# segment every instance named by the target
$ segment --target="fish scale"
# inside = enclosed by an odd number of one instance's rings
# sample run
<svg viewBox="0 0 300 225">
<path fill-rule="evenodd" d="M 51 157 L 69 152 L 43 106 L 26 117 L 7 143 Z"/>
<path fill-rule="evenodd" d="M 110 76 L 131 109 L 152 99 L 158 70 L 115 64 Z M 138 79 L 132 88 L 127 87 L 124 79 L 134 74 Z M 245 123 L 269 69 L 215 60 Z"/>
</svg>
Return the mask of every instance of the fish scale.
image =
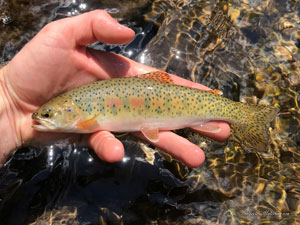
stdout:
<svg viewBox="0 0 300 225">
<path fill-rule="evenodd" d="M 118 78 L 100 81 L 85 85 L 65 93 L 58 97 L 51 100 L 42 106 L 33 114 L 33 118 L 41 124 L 33 127 L 38 130 L 47 131 L 90 133 L 99 130 L 106 130 L 120 132 L 142 131 L 147 138 L 152 141 L 157 141 L 158 130 L 170 130 L 191 127 L 208 132 L 216 132 L 214 127 L 204 126 L 209 121 L 221 120 L 230 123 L 237 132 L 243 144 L 251 148 L 262 149 L 266 146 L 268 137 L 266 126 L 274 117 L 279 112 L 277 108 L 270 106 L 253 105 L 234 101 L 215 94 L 211 91 L 205 91 L 197 89 L 173 84 L 168 74 L 161 72 L 153 72 L 138 77 L 122 78 Z"/>
<path fill-rule="evenodd" d="M 93 83 L 88 86 L 87 89 L 99 90 L 96 95 L 96 91 L 92 96 L 83 94 L 79 95 L 77 90 L 73 91 L 65 95 L 65 97 L 73 99 L 76 104 L 83 112 L 85 118 L 92 117 L 101 112 L 101 120 L 105 120 L 105 117 L 111 118 L 111 116 L 115 116 L 125 118 L 140 116 L 146 119 L 150 117 L 161 118 L 168 116 L 175 118 L 179 116 L 195 116 L 209 119 L 217 115 L 209 114 L 213 109 L 219 98 L 219 106 L 225 101 L 218 96 L 206 91 L 201 91 L 201 95 L 198 89 L 193 89 L 181 86 L 175 86 L 179 90 L 174 91 L 174 85 L 160 83 L 150 80 L 144 80 L 137 78 L 121 78 L 119 79 L 112 79 Z M 136 99 L 141 97 L 143 104 L 136 106 L 130 105 L 130 100 Z M 121 107 L 114 106 L 114 104 L 108 104 L 107 101 L 120 100 L 121 102 Z M 116 89 L 111 83 L 117 84 L 119 86 L 124 90 L 121 92 Z M 219 116 L 222 116 L 222 111 L 220 111 Z M 114 113 L 114 108 L 117 108 L 116 112 Z M 136 87 L 131 88 L 132 84 Z M 94 108 L 90 107 L 91 105 L 95 106 Z M 202 101 L 198 100 L 202 97 Z M 208 102 L 216 102 L 210 104 Z"/>
</svg>

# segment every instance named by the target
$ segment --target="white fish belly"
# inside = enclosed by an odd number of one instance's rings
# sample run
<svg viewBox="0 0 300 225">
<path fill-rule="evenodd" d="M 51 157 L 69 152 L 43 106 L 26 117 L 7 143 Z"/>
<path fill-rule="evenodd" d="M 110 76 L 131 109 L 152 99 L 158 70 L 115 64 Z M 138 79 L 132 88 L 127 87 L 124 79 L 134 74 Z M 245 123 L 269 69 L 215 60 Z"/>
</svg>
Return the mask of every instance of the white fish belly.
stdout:
<svg viewBox="0 0 300 225">
<path fill-rule="evenodd" d="M 181 129 L 186 127 L 190 127 L 197 126 L 201 124 L 203 124 L 203 122 L 207 122 L 207 119 L 202 118 L 174 118 L 158 119 L 154 118 L 146 119 L 140 119 L 136 118 L 138 119 L 130 119 L 126 120 L 122 119 L 123 120 L 117 119 L 113 119 L 105 121 L 99 121 L 99 125 L 98 130 L 104 130 L 116 132 L 129 132 L 140 131 L 142 127 L 143 128 L 159 128 L 159 130 L 172 130 Z"/>
</svg>

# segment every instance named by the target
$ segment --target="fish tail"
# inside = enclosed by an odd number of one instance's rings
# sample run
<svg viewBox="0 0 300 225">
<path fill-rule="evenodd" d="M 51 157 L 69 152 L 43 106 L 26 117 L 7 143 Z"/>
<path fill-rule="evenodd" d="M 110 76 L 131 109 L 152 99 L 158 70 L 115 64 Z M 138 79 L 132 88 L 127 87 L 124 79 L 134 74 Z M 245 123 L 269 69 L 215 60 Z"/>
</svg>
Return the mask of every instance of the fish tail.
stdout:
<svg viewBox="0 0 300 225">
<path fill-rule="evenodd" d="M 232 127 L 236 133 L 242 144 L 247 147 L 256 149 L 261 151 L 266 149 L 269 142 L 269 134 L 267 129 L 267 125 L 273 120 L 280 110 L 277 107 L 269 106 L 244 104 L 245 110 L 239 115 L 241 120 L 237 123 L 233 123 Z"/>
</svg>

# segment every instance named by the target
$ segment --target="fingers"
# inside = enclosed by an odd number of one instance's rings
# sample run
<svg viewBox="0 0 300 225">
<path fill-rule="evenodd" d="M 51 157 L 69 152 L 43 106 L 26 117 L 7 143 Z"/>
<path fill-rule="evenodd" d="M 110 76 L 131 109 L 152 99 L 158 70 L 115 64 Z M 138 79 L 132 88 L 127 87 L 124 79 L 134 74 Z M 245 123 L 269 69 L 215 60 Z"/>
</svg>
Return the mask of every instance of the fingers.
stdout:
<svg viewBox="0 0 300 225">
<path fill-rule="evenodd" d="M 220 142 L 224 141 L 229 137 L 230 133 L 230 127 L 228 123 L 224 121 L 217 121 L 220 128 L 220 132 L 216 133 L 200 131 L 197 130 L 197 132 L 201 134 L 211 138 L 217 141 L 221 141 Z"/>
<path fill-rule="evenodd" d="M 156 143 L 151 143 L 155 146 L 165 151 L 184 163 L 188 166 L 192 168 L 198 167 L 204 162 L 205 156 L 202 150 L 197 146 L 186 139 L 172 132 L 168 131 L 161 131 L 159 134 L 159 141 Z M 110 132 L 106 131 L 101 131 L 96 133 L 91 136 L 89 141 L 90 145 L 95 151 L 99 158 L 109 162 L 115 162 L 119 161 L 123 158 L 124 154 L 124 148 L 121 142 L 113 136 Z M 222 131 L 218 134 L 199 132 L 205 135 L 215 139 L 221 141 L 225 140 L 228 136 L 229 127 L 227 123 L 223 122 L 220 122 L 219 125 Z M 135 132 L 134 135 L 144 140 L 148 140 L 139 132 Z"/>
<path fill-rule="evenodd" d="M 107 79 L 119 77 L 123 77 L 127 75 L 131 67 L 131 60 L 128 59 L 122 56 L 112 53 L 94 50 L 93 49 L 89 49 L 87 50 L 88 54 L 92 57 L 89 57 L 89 67 L 86 69 L 89 73 L 96 74 L 102 79 Z"/>
<path fill-rule="evenodd" d="M 123 56 L 118 55 L 104 52 L 91 50 L 90 53 L 95 58 L 98 63 L 101 63 L 101 68 L 106 70 L 100 72 L 105 73 L 107 77 L 111 78 L 118 77 L 125 77 L 135 76 L 146 73 L 157 71 L 157 69 L 137 62 L 129 59 Z M 197 83 L 191 81 L 172 74 L 170 74 L 173 82 L 178 85 L 201 89 L 204 90 L 211 90 L 211 89 L 201 84 Z M 117 72 L 119 68 L 122 72 Z M 124 69 L 124 65 L 126 65 L 126 70 Z"/>
<path fill-rule="evenodd" d="M 204 90 L 211 90 L 211 89 L 201 84 L 197 83 L 191 81 L 180 77 L 172 74 L 170 74 L 171 77 L 173 82 L 178 85 L 190 87 L 199 89 Z"/>
<path fill-rule="evenodd" d="M 94 133 L 90 138 L 89 141 L 90 146 L 94 149 L 99 158 L 100 158 L 108 162 L 116 162 L 121 160 L 124 156 L 124 148 L 121 142 L 113 136 L 114 135 L 107 131 L 102 131 Z"/>
<path fill-rule="evenodd" d="M 148 66 L 134 61 L 120 55 L 108 52 L 104 52 L 99 50 L 88 49 L 87 52 L 89 56 L 88 66 L 87 71 L 92 74 L 96 74 L 99 78 L 104 79 L 135 76 L 140 74 L 147 73 L 153 71 L 157 71 L 157 69 Z"/>
<path fill-rule="evenodd" d="M 74 37 L 77 44 L 84 45 L 90 44 L 96 41 L 99 41 L 104 43 L 115 44 L 122 44 L 130 42 L 134 37 L 134 31 L 120 24 L 114 19 L 104 10 L 96 10 L 80 15 L 73 19 L 71 24 L 74 25 L 73 30 Z"/>
<path fill-rule="evenodd" d="M 188 166 L 192 168 L 198 167 L 199 166 L 204 162 L 205 156 L 203 151 L 197 146 L 186 139 L 172 132 L 168 131 L 163 131 L 159 132 L 159 141 L 156 143 L 150 143 L 157 147 L 165 151 L 170 154 L 174 157 L 181 161 Z M 144 140 L 148 140 L 139 132 L 135 132 L 134 135 Z"/>
<path fill-rule="evenodd" d="M 156 143 L 151 143 L 154 145 L 165 151 L 184 163 L 188 166 L 192 168 L 200 166 L 203 162 L 205 158 L 203 151 L 194 144 L 188 141 L 188 140 L 169 131 L 163 131 L 159 133 L 159 141 Z M 93 134 L 90 138 L 89 142 L 90 146 L 94 149 L 99 158 L 109 162 L 114 162 L 119 161 L 123 158 L 124 154 L 124 148 L 121 142 L 113 136 L 110 132 L 106 131 L 101 131 Z M 133 134 L 142 139 L 147 140 L 139 131 Z"/>
<path fill-rule="evenodd" d="M 47 25 L 44 29 L 44 31 L 49 29 L 63 36 L 69 43 L 73 43 L 75 45 L 87 45 L 97 41 L 110 44 L 122 44 L 130 42 L 134 37 L 135 34 L 134 31 L 120 24 L 114 19 L 104 10 L 96 10 L 76 16 L 64 19 L 53 22 Z"/>
</svg>

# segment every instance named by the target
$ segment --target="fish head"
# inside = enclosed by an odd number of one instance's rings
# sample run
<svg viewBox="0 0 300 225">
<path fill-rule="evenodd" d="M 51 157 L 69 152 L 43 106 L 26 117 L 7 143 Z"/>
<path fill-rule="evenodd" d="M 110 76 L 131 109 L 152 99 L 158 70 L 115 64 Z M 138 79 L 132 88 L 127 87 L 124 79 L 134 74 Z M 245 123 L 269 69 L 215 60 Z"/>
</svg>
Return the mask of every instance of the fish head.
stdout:
<svg viewBox="0 0 300 225">
<path fill-rule="evenodd" d="M 32 126 L 35 130 L 49 132 L 76 132 L 76 125 L 80 118 L 80 111 L 74 103 L 72 99 L 65 97 L 60 97 L 51 100 L 39 108 L 32 115 L 32 119 L 37 123 Z"/>
</svg>

